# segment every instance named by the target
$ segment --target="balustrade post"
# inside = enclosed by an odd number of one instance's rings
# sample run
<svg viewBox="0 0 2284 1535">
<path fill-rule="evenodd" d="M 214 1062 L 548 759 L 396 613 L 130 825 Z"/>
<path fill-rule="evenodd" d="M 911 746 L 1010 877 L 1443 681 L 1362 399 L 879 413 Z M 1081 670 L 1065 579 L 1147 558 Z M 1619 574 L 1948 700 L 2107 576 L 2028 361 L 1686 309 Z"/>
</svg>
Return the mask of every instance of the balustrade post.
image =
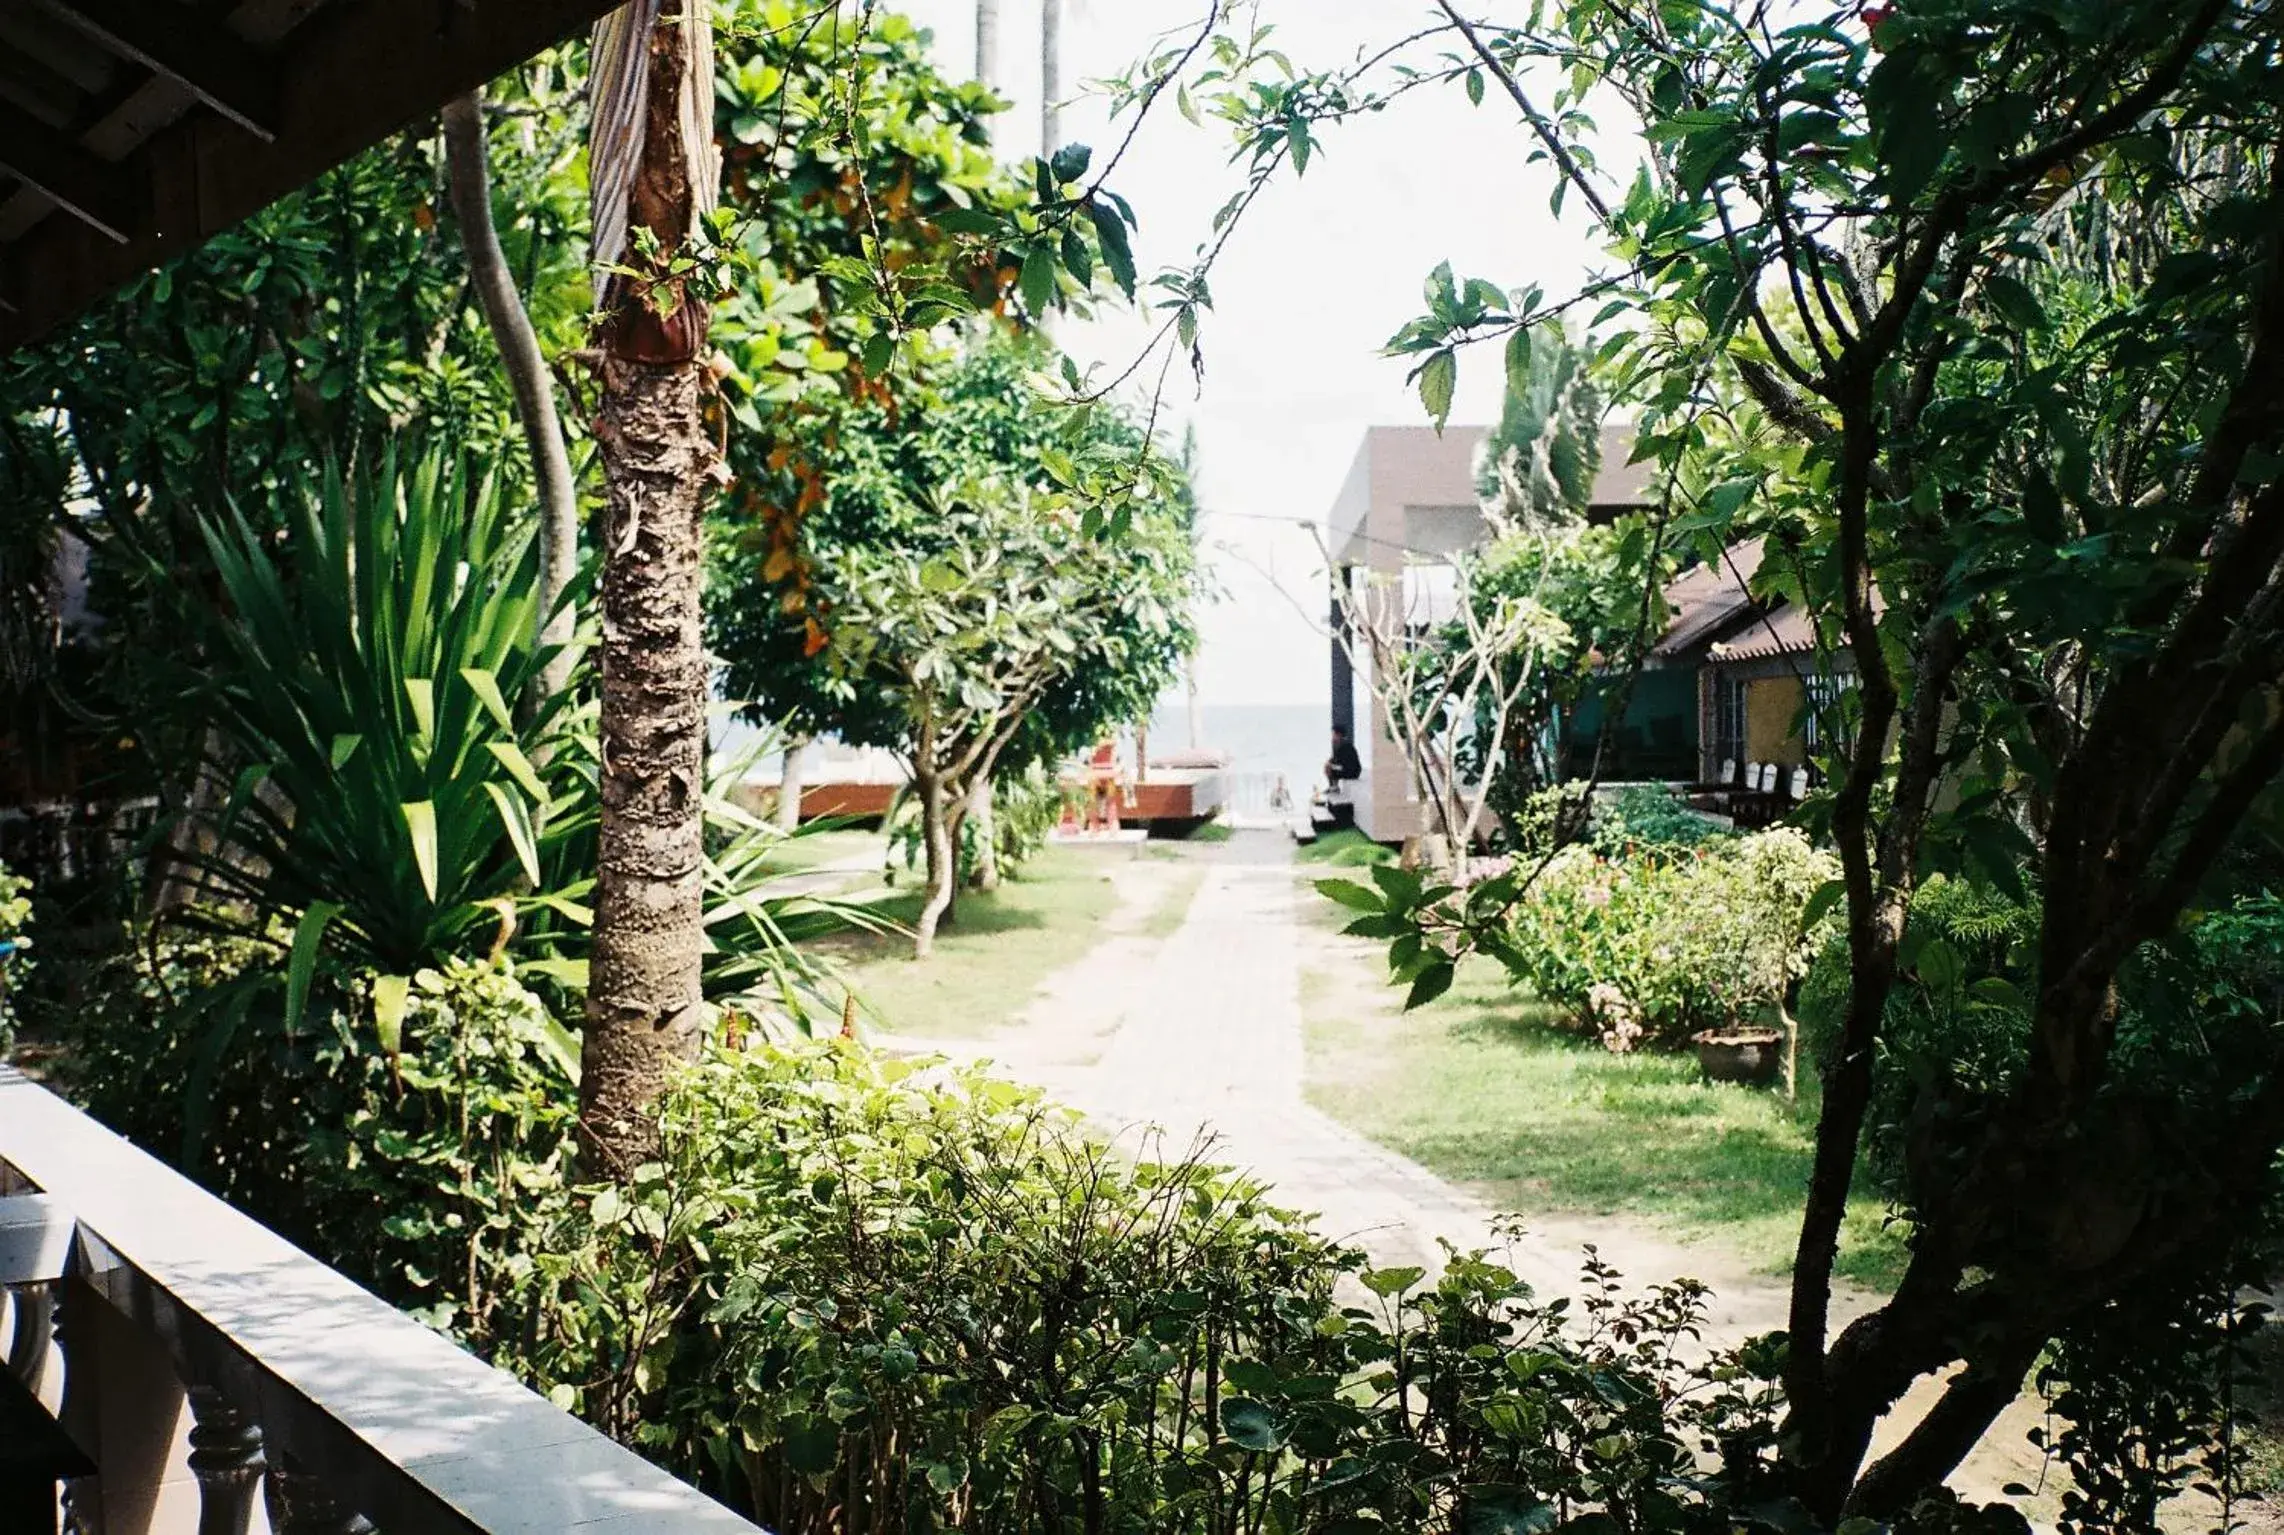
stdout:
<svg viewBox="0 0 2284 1535">
<path fill-rule="evenodd" d="M 11 1320 L 10 1337 L 4 1361 L 30 1391 L 39 1394 L 45 1381 L 54 1333 L 54 1299 L 51 1285 L 33 1284 L 14 1288 L 7 1296 Z"/>
<path fill-rule="evenodd" d="M 94 1380 L 98 1365 L 92 1327 L 82 1318 L 89 1291 L 79 1285 L 80 1300 L 64 1302 L 64 1285 L 50 1291 L 51 1336 L 63 1366 L 63 1383 L 57 1420 L 84 1448 L 100 1443 L 98 1395 Z M 61 1505 L 65 1535 L 106 1535 L 100 1463 L 96 1475 L 68 1479 L 62 1487 Z"/>
<path fill-rule="evenodd" d="M 201 1494 L 198 1535 L 246 1535 L 251 1523 L 255 1497 L 266 1468 L 261 1431 L 251 1416 L 238 1409 L 216 1386 L 192 1386 L 188 1392 L 194 1421 L 189 1436 L 191 1451 L 188 1462 Z"/>
<path fill-rule="evenodd" d="M 283 1463 L 272 1467 L 265 1483 L 266 1504 L 273 1535 L 372 1535 L 375 1526 L 335 1497 L 324 1480 L 298 1468 L 290 1458 L 282 1458 Z"/>
</svg>

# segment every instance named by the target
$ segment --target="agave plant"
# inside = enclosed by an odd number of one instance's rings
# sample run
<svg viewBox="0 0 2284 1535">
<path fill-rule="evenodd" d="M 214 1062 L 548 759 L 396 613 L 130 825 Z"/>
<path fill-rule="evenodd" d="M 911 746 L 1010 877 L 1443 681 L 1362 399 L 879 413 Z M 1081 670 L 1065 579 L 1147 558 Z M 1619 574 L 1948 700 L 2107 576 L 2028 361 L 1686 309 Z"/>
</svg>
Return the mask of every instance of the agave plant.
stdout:
<svg viewBox="0 0 2284 1535">
<path fill-rule="evenodd" d="M 446 454 L 430 452 L 403 469 L 394 459 L 352 484 L 329 470 L 314 493 L 288 498 L 282 546 L 258 533 L 236 511 L 203 527 L 229 610 L 195 619 L 208 636 L 209 669 L 186 693 L 226 744 L 237 778 L 209 850 L 199 856 L 210 894 L 241 911 L 240 928 L 291 933 L 284 1020 L 297 1018 L 321 956 L 372 974 L 376 1022 L 390 1047 L 410 974 L 457 952 L 514 941 L 519 969 L 573 997 L 584 990 L 599 815 L 594 705 L 537 685 L 554 647 L 534 643 L 539 585 L 535 522 Z M 839 995 L 799 943 L 826 930 L 880 923 L 860 906 L 774 887 L 783 833 L 737 810 L 717 783 L 708 790 L 706 997 L 801 1026 Z"/>
<path fill-rule="evenodd" d="M 273 547 L 236 509 L 202 527 L 229 611 L 205 616 L 211 663 L 197 697 L 237 766 L 235 785 L 203 868 L 209 890 L 262 915 L 295 919 L 297 974 L 321 944 L 364 968 L 396 976 L 468 944 L 474 931 L 503 921 L 503 903 L 543 883 L 546 845 L 560 838 L 577 788 L 567 773 L 545 767 L 565 700 L 532 687 L 552 648 L 534 644 L 537 564 L 533 519 L 511 512 L 494 482 L 433 451 L 403 469 L 394 458 L 352 484 L 329 468 L 314 493 L 286 496 L 283 547 Z"/>
</svg>

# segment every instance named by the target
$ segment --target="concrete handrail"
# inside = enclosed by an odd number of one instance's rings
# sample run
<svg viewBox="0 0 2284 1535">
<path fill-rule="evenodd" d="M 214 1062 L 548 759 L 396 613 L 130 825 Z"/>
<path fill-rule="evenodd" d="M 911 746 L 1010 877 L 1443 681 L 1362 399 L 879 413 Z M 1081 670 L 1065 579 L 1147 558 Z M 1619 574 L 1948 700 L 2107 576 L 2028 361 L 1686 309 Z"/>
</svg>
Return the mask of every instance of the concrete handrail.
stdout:
<svg viewBox="0 0 2284 1535">
<path fill-rule="evenodd" d="M 246 1528 L 264 1471 L 317 1490 L 330 1511 L 284 1520 L 288 1529 L 358 1530 L 368 1518 L 391 1535 L 433 1531 L 462 1535 L 658 1535 L 713 1532 L 759 1535 L 755 1527 L 369 1293 L 19 1074 L 0 1066 L 0 1197 L 0 1241 L 0 1290 L 11 1294 L 18 1344 L 9 1362 L 37 1386 L 45 1360 L 26 1357 L 26 1322 L 50 1296 L 61 1298 L 62 1393 L 51 1406 L 99 1467 L 92 1486 L 68 1484 L 67 1497 L 100 1505 L 103 1535 L 143 1535 L 197 1527 L 197 1503 L 235 1508 L 221 1528 Z M 171 1394 L 144 1381 L 103 1395 L 140 1343 L 173 1378 Z M 174 1464 L 159 1467 L 148 1447 L 155 1437 Z M 82 1368 L 80 1349 L 100 1343 L 100 1360 Z M 181 1483 L 171 1499 L 151 1481 Z"/>
</svg>

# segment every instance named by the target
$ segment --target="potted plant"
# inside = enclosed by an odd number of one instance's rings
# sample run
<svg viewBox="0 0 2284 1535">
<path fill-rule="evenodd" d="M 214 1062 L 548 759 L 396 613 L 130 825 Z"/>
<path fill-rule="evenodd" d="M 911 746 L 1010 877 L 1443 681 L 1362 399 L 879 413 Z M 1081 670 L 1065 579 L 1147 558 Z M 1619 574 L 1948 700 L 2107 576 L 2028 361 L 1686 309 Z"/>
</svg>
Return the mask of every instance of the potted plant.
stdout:
<svg viewBox="0 0 2284 1535">
<path fill-rule="evenodd" d="M 1785 1073 L 1787 1033 L 1781 1029 L 1748 1026 L 1701 1031 L 1692 1037 L 1700 1067 L 1709 1080 L 1767 1086 Z"/>
</svg>

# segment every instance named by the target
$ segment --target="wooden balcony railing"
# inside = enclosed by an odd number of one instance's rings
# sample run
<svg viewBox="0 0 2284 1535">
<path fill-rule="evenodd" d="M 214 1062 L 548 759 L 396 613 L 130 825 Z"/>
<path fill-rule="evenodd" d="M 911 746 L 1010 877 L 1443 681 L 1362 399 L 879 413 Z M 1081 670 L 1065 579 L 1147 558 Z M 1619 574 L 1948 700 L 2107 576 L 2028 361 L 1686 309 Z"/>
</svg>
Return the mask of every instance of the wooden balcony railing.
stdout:
<svg viewBox="0 0 2284 1535">
<path fill-rule="evenodd" d="M 88 1535 L 338 1535 L 377 1530 L 383 1535 L 708 1535 L 757 1529 L 368 1293 L 10 1069 L 0 1066 L 0 1530 L 17 1535 L 67 1528 Z"/>
</svg>

